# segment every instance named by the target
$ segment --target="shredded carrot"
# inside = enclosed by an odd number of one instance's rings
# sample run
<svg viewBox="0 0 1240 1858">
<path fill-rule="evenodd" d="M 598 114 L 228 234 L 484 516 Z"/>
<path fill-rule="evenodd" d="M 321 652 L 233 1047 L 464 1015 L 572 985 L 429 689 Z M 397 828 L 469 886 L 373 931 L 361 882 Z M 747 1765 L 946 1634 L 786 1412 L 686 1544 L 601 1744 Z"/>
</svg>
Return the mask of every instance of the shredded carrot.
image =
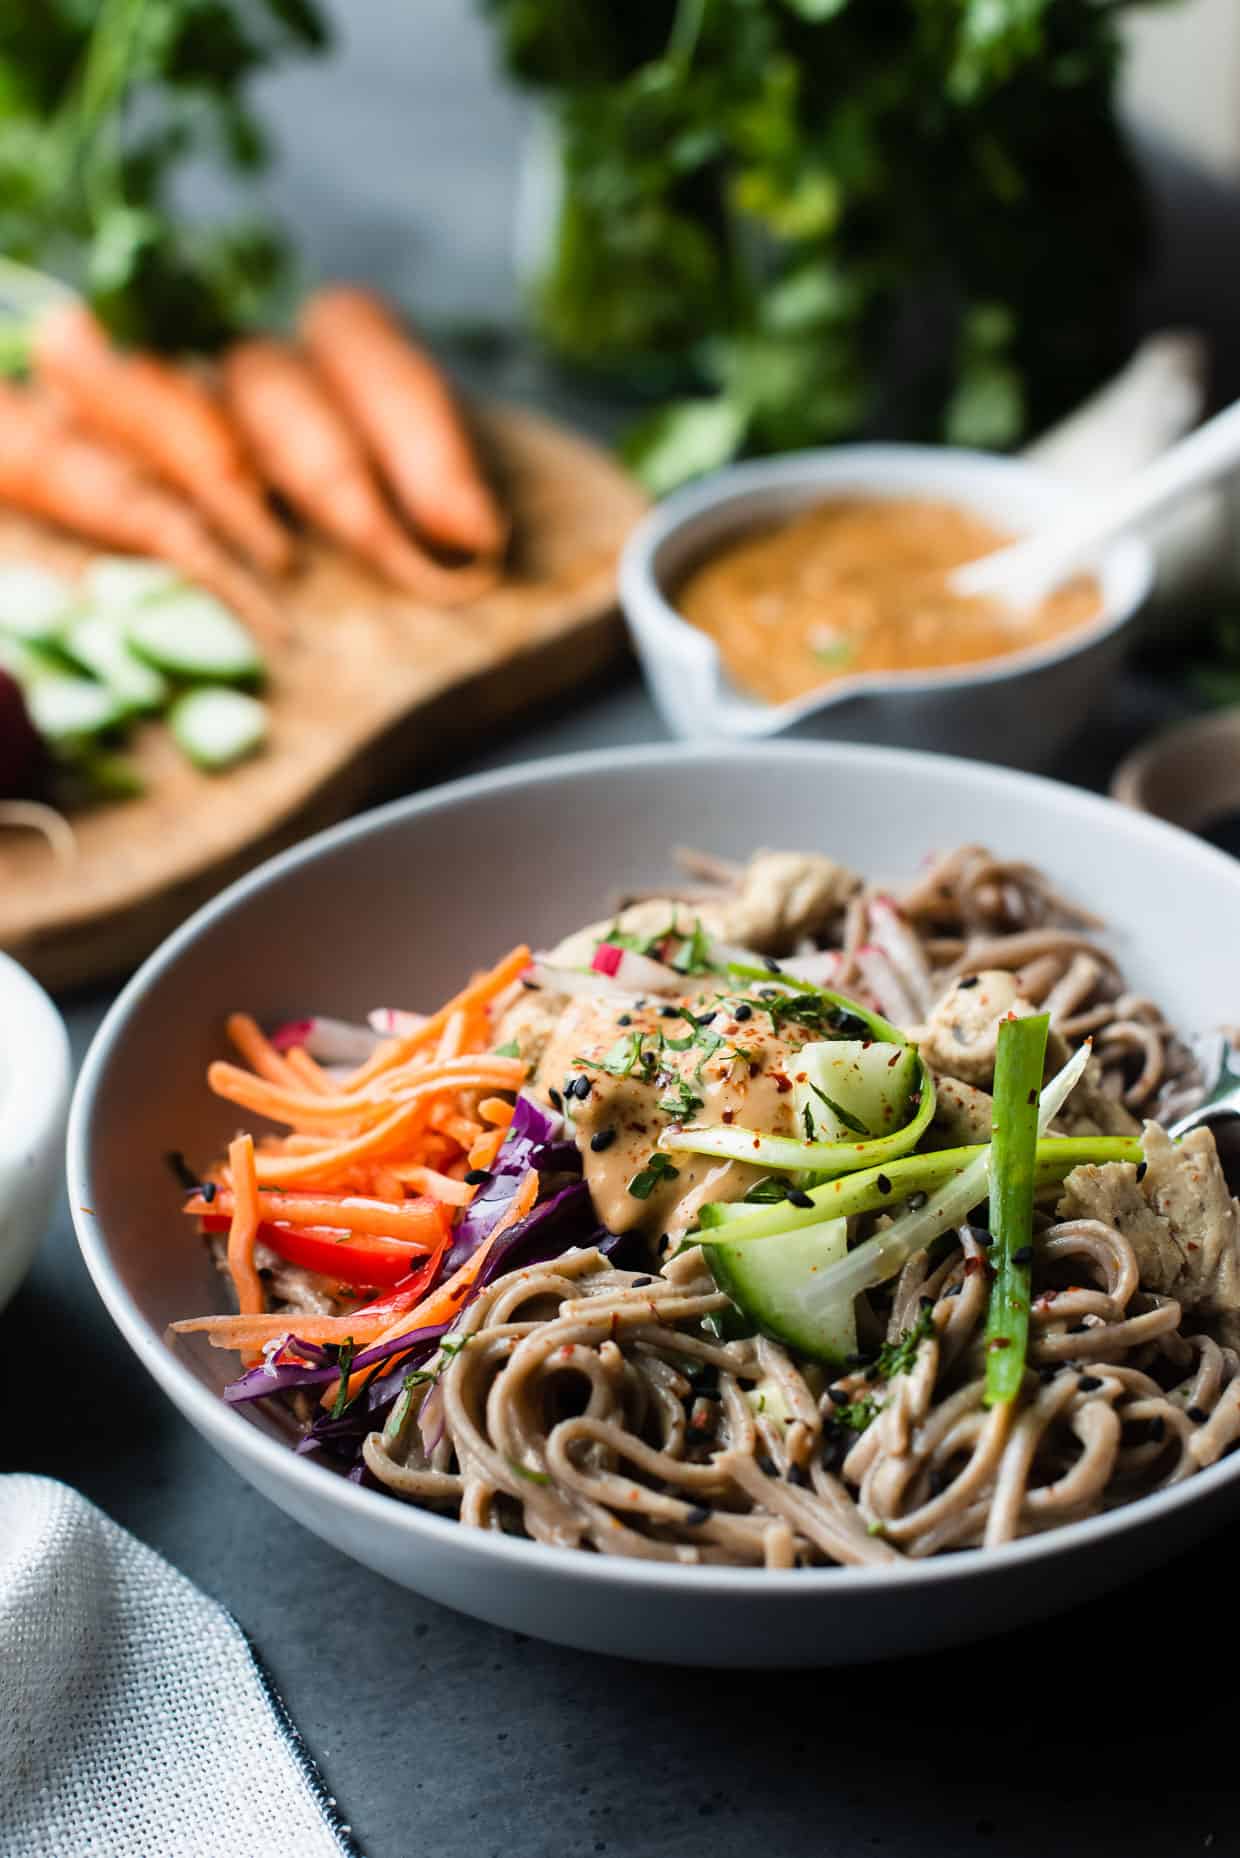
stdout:
<svg viewBox="0 0 1240 1858">
<path fill-rule="evenodd" d="M 488 1169 L 493 1165 L 506 1134 L 505 1129 L 493 1129 L 481 1135 L 473 1142 L 468 1151 L 469 1168 L 474 1169 Z"/>
<path fill-rule="evenodd" d="M 441 1061 L 458 1056 L 463 1049 L 467 1025 L 467 1015 L 462 1011 L 458 1011 L 450 1017 L 438 1044 L 436 1058 Z"/>
<path fill-rule="evenodd" d="M 537 1197 L 538 1177 L 536 1170 L 528 1170 L 512 1201 L 487 1238 L 461 1266 L 449 1281 L 382 1332 L 376 1340 L 387 1341 L 414 1330 L 451 1321 L 462 1307 L 497 1239 L 531 1209 Z M 346 1396 L 352 1399 L 365 1381 L 365 1370 L 350 1376 Z M 323 1400 L 326 1405 L 332 1405 L 339 1388 L 333 1388 L 331 1400 Z"/>
<path fill-rule="evenodd" d="M 300 1089 L 288 1089 L 219 1060 L 208 1067 L 208 1084 L 214 1093 L 251 1111 L 291 1125 L 307 1124 L 330 1128 L 352 1123 L 369 1127 L 390 1114 L 394 1095 L 344 1091 L 330 1098 Z M 433 1087 L 518 1089 L 528 1070 L 522 1061 L 490 1055 L 470 1054 L 426 1066 L 414 1082 L 402 1085 L 397 1102 L 419 1095 L 424 1099 Z"/>
<path fill-rule="evenodd" d="M 441 1036 L 453 1014 L 462 1010 L 471 1011 L 485 1004 L 521 975 L 531 961 L 531 952 L 527 945 L 519 945 L 492 969 L 476 978 L 442 1008 L 405 1036 L 386 1042 L 348 1080 L 347 1086 L 351 1091 L 360 1089 L 387 1070 L 402 1064 Z"/>
<path fill-rule="evenodd" d="M 170 1326 L 178 1334 L 203 1333 L 214 1347 L 245 1351 L 260 1347 L 263 1343 L 292 1334 L 306 1341 L 328 1344 L 352 1340 L 357 1343 L 376 1341 L 382 1333 L 388 1315 L 379 1310 L 372 1317 L 357 1313 L 351 1316 L 329 1317 L 287 1312 L 277 1315 L 217 1315 L 177 1321 Z"/>
<path fill-rule="evenodd" d="M 237 1297 L 239 1312 L 244 1315 L 260 1315 L 266 1307 L 263 1285 L 254 1261 L 254 1251 L 259 1222 L 257 1182 L 253 1139 L 248 1133 L 234 1139 L 229 1148 L 229 1159 L 232 1178 L 234 1203 L 227 1241 L 227 1261 Z"/>
<path fill-rule="evenodd" d="M 474 1187 L 428 1166 L 394 1166 L 391 1171 L 397 1179 L 418 1192 L 450 1205 L 462 1207 L 470 1203 L 477 1191 Z"/>
<path fill-rule="evenodd" d="M 291 1047 L 284 1055 L 289 1070 L 304 1087 L 320 1095 L 333 1095 L 336 1088 L 332 1080 L 312 1056 L 301 1046 Z"/>
<path fill-rule="evenodd" d="M 513 1120 L 514 1106 L 502 1098 L 490 1097 L 482 1100 L 478 1107 L 480 1116 L 485 1122 L 507 1129 Z"/>
<path fill-rule="evenodd" d="M 300 1081 L 285 1056 L 275 1049 L 252 1016 L 235 1012 L 227 1018 L 225 1030 L 231 1044 L 260 1077 L 275 1085 L 297 1088 Z"/>
<path fill-rule="evenodd" d="M 437 1239 L 442 1214 L 433 1205 L 416 1203 L 394 1204 L 358 1198 L 291 1194 L 263 1190 L 257 1193 L 256 1210 L 258 1219 L 296 1226 L 318 1226 L 429 1245 Z M 218 1191 L 210 1201 L 198 1195 L 186 1201 L 185 1212 L 200 1218 L 234 1214 L 236 1194 Z"/>
</svg>

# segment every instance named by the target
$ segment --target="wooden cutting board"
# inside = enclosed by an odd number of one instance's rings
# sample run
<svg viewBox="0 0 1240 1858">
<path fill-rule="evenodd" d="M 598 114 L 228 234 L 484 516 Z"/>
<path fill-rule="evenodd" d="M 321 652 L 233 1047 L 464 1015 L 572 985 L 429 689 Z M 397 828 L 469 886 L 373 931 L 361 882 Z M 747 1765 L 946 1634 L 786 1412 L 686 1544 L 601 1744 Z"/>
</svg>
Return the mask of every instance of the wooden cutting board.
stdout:
<svg viewBox="0 0 1240 1858">
<path fill-rule="evenodd" d="M 637 486 L 598 447 L 523 409 L 492 406 L 477 415 L 482 439 L 514 517 L 514 558 L 506 581 L 471 607 L 443 613 L 391 590 L 330 545 L 308 544 L 304 564 L 287 586 L 293 641 L 270 655 L 271 739 L 264 753 L 224 774 L 205 775 L 185 763 L 162 724 L 142 725 L 131 748 L 147 786 L 142 797 L 91 809 L 73 817 L 79 852 L 71 868 L 59 869 L 42 840 L 27 832 L 0 831 L 0 943 L 49 987 L 64 988 L 113 975 L 137 962 L 198 905 L 256 862 L 365 804 L 376 791 L 411 771 L 434 772 L 434 761 L 598 672 L 622 650 L 623 630 L 614 603 L 616 553 L 645 504 Z M 73 571 L 88 552 L 38 525 L 0 517 L 0 554 Z"/>
</svg>

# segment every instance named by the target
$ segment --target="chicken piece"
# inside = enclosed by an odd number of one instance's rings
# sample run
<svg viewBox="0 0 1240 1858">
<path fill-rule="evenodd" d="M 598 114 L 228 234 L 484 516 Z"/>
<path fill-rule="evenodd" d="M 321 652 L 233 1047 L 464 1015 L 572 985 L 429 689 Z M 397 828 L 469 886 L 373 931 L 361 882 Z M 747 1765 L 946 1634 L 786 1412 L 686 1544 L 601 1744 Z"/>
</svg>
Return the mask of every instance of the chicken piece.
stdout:
<svg viewBox="0 0 1240 1858">
<path fill-rule="evenodd" d="M 521 989 L 510 1004 L 499 1016 L 495 1024 L 494 1041 L 496 1046 L 516 1045 L 519 1056 L 533 1068 L 537 1067 L 549 1042 L 553 1037 L 569 1001 L 566 995 L 552 993 L 546 990 L 528 991 Z"/>
<path fill-rule="evenodd" d="M 955 1077 L 939 1075 L 935 1077 L 936 1103 L 934 1116 L 924 1144 L 928 1148 L 942 1149 L 988 1142 L 992 1133 L 993 1103 L 989 1094 Z"/>
<path fill-rule="evenodd" d="M 992 1083 L 999 1021 L 1011 1014 L 1021 1017 L 1033 1014 L 1037 1009 L 1020 995 L 1015 977 L 1005 970 L 989 970 L 959 979 L 934 1008 L 920 1043 L 922 1054 L 933 1071 L 988 1090 Z"/>
<path fill-rule="evenodd" d="M 1093 1218 L 1115 1227 L 1134 1247 L 1144 1288 L 1179 1300 L 1184 1309 L 1212 1319 L 1223 1340 L 1233 1346 L 1240 1333 L 1240 1204 L 1230 1196 L 1210 1130 L 1194 1129 L 1176 1146 L 1157 1124 L 1147 1122 L 1142 1135 L 1146 1164 L 1140 1179 L 1133 1164 L 1115 1163 L 1079 1167 L 1067 1177 L 1057 1211 L 1060 1218 Z"/>
<path fill-rule="evenodd" d="M 1130 1112 L 1121 1100 L 1110 1095 L 1102 1086 L 1102 1066 L 1092 1058 L 1052 1127 L 1051 1133 L 1077 1136 L 1137 1134 L 1141 1126 L 1139 1119 Z M 1060 1062 L 1052 1056 L 1049 1067 L 1052 1072 L 1060 1068 Z M 1064 1045 L 1064 1063 L 1069 1052 Z M 1052 1033 L 1052 1041 L 1059 1036 Z"/>
<path fill-rule="evenodd" d="M 704 928 L 728 941 L 736 942 L 763 953 L 790 954 L 805 938 L 820 942 L 850 900 L 861 888 L 861 880 L 853 873 L 822 854 L 760 851 L 751 858 L 734 895 L 703 907 L 700 913 Z"/>
<path fill-rule="evenodd" d="M 861 888 L 861 879 L 822 854 L 765 852 L 755 854 L 732 889 L 693 903 L 671 898 L 649 898 L 630 905 L 609 919 L 591 924 L 563 939 L 546 958 L 555 965 L 588 966 L 596 946 L 611 930 L 644 940 L 657 941 L 666 934 L 690 936 L 698 923 L 707 934 L 761 953 L 790 954 L 806 939 L 821 940 L 836 923 L 849 899 Z"/>
</svg>

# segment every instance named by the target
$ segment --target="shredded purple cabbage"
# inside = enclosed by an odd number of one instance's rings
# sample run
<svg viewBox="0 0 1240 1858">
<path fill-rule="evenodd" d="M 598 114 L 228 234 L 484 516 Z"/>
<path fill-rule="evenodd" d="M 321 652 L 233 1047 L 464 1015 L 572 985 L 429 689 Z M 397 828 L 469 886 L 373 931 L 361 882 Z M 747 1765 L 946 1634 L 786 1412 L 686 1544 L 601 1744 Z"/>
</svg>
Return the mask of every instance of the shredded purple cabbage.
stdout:
<svg viewBox="0 0 1240 1858">
<path fill-rule="evenodd" d="M 507 1210 L 531 1167 L 539 1174 L 539 1197 L 529 1212 L 501 1235 L 481 1267 L 475 1289 L 482 1289 L 503 1274 L 552 1259 L 572 1247 L 596 1247 L 610 1257 L 623 1241 L 599 1225 L 582 1172 L 581 1156 L 574 1142 L 564 1137 L 562 1120 L 524 1094 L 517 1097 L 513 1120 L 487 1179 L 459 1218 L 436 1281 L 447 1281 L 478 1249 Z M 350 1476 L 360 1477 L 362 1440 L 383 1424 L 408 1375 L 429 1360 L 450 1324 L 426 1327 L 375 1345 L 353 1357 L 349 1371 L 380 1369 L 338 1418 L 325 1410 L 316 1416 L 297 1448 L 300 1453 L 322 1453 L 350 1465 Z M 340 1378 L 342 1349 L 301 1341 L 293 1332 L 283 1352 L 294 1352 L 300 1359 L 256 1366 L 225 1389 L 225 1400 L 241 1403 L 296 1389 L 327 1386 Z"/>
</svg>

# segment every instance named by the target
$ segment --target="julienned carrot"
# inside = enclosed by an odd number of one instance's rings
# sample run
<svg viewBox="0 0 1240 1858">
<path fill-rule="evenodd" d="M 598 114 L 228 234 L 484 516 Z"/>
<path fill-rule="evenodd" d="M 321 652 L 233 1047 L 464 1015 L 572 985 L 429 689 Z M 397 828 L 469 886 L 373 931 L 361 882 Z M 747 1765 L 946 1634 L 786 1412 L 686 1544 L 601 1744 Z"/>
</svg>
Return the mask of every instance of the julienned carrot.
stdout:
<svg viewBox="0 0 1240 1858">
<path fill-rule="evenodd" d="M 394 1166 L 392 1171 L 402 1183 L 445 1204 L 460 1207 L 470 1204 L 477 1191 L 475 1187 L 425 1165 Z"/>
<path fill-rule="evenodd" d="M 487 1237 L 447 1283 L 402 1315 L 375 1339 L 382 1341 L 393 1340 L 412 1330 L 451 1321 L 465 1304 L 480 1272 L 497 1239 L 531 1209 L 537 1197 L 539 1176 L 531 1168 L 524 1177 L 513 1200 Z M 347 1397 L 353 1398 L 364 1382 L 365 1374 L 360 1372 L 350 1377 Z"/>
<path fill-rule="evenodd" d="M 309 365 L 291 347 L 273 340 L 253 339 L 231 349 L 224 362 L 224 384 L 230 410 L 247 439 L 264 477 L 298 513 L 376 568 L 387 580 L 423 599 L 443 605 L 473 600 L 496 580 L 493 569 L 447 569 L 427 555 L 401 527 L 386 502 L 363 447 Z"/>
<path fill-rule="evenodd" d="M 242 1013 L 229 1014 L 225 1024 L 225 1030 L 230 1043 L 260 1077 L 273 1084 L 289 1088 L 300 1088 L 301 1081 L 283 1053 L 274 1048 L 252 1016 Z"/>
<path fill-rule="evenodd" d="M 117 445 L 189 498 L 222 536 L 237 546 L 264 572 L 280 573 L 292 566 L 292 538 L 267 505 L 263 489 L 249 462 L 239 437 L 207 387 L 185 369 L 155 356 L 114 349 L 105 330 L 85 303 L 58 303 L 39 320 L 33 335 L 32 356 L 36 377 L 63 397 L 74 417 L 92 432 Z"/>
<path fill-rule="evenodd" d="M 335 1085 L 323 1068 L 302 1046 L 292 1046 L 283 1055 L 289 1070 L 293 1072 L 298 1082 L 316 1094 L 329 1096 L 335 1093 Z"/>
<path fill-rule="evenodd" d="M 229 1148 L 229 1162 L 233 1181 L 234 1203 L 227 1241 L 227 1262 L 237 1298 L 239 1311 L 242 1315 L 261 1315 L 266 1307 L 263 1285 L 254 1261 L 254 1250 L 258 1233 L 259 1219 L 254 1147 L 252 1137 L 246 1133 L 234 1139 Z"/>
<path fill-rule="evenodd" d="M 36 392 L 0 382 L 0 502 L 52 522 L 108 547 L 163 559 L 219 598 L 261 635 L 281 639 L 288 629 L 266 591 L 219 546 L 195 512 L 170 491 L 146 477 L 124 452 L 75 432 L 56 408 Z"/>
<path fill-rule="evenodd" d="M 518 945 L 492 969 L 477 977 L 434 1014 L 427 1018 L 412 1032 L 386 1042 L 347 1081 L 347 1089 L 357 1091 L 385 1072 L 405 1064 L 419 1052 L 439 1039 L 452 1015 L 459 1010 L 471 1011 L 486 1004 L 519 978 L 530 964 L 531 954 L 528 945 Z"/>
<path fill-rule="evenodd" d="M 300 317 L 300 331 L 316 368 L 365 442 L 404 513 L 433 542 L 485 557 L 497 558 L 507 545 L 508 523 L 480 468 L 469 432 L 444 377 L 427 352 L 409 339 L 383 301 L 361 289 L 335 286 L 311 296 Z"/>
<path fill-rule="evenodd" d="M 503 1128 L 496 1128 L 487 1131 L 472 1142 L 468 1151 L 469 1165 L 471 1169 L 489 1169 L 493 1164 L 502 1145 L 506 1132 Z"/>
<path fill-rule="evenodd" d="M 438 1242 L 444 1221 L 443 1205 L 430 1199 L 390 1205 L 360 1198 L 285 1194 L 273 1191 L 260 1191 L 257 1196 L 257 1215 L 261 1221 L 337 1229 L 430 1246 Z M 209 1201 L 200 1195 L 189 1198 L 184 1209 L 187 1214 L 208 1220 L 233 1215 L 236 1191 L 218 1190 Z"/>
<path fill-rule="evenodd" d="M 484 1122 L 506 1129 L 513 1122 L 514 1106 L 503 1098 L 495 1097 L 488 1097 L 479 1102 L 478 1113 Z"/>
<path fill-rule="evenodd" d="M 330 1096 L 309 1091 L 288 1089 L 223 1061 L 213 1062 L 208 1069 L 208 1085 L 215 1094 L 274 1120 L 294 1124 L 307 1123 L 327 1130 L 360 1123 L 367 1126 L 389 1115 L 395 1102 L 407 1101 L 414 1096 L 423 1101 L 447 1088 L 457 1090 L 466 1088 L 519 1089 L 529 1069 L 521 1060 L 480 1053 L 431 1063 L 418 1073 L 410 1072 L 393 1091 L 343 1092 Z"/>
<path fill-rule="evenodd" d="M 212 1346 L 241 1351 L 261 1348 L 264 1343 L 292 1334 L 304 1340 L 323 1344 L 353 1341 L 358 1343 L 376 1341 L 390 1321 L 390 1313 L 380 1310 L 374 1314 L 330 1317 L 290 1312 L 274 1315 L 216 1315 L 176 1321 L 170 1326 L 175 1334 L 206 1334 Z"/>
</svg>

